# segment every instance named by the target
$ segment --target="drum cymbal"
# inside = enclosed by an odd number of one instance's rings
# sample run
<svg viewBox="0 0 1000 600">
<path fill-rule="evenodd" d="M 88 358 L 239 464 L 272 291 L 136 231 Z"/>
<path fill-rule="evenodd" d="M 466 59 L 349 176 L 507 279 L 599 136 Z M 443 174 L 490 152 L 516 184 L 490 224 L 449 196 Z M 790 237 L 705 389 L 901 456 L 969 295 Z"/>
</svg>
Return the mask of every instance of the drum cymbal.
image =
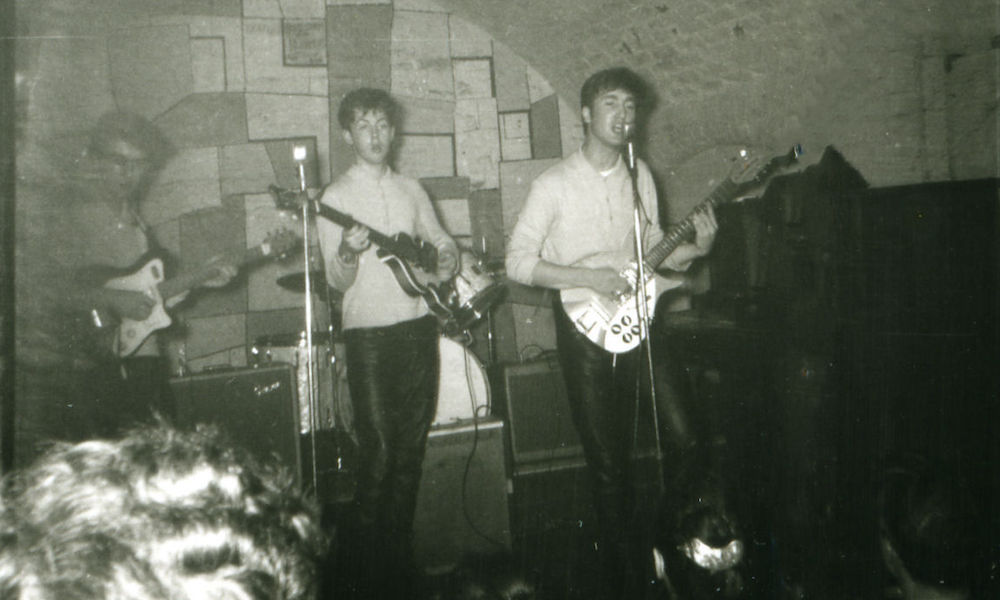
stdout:
<svg viewBox="0 0 1000 600">
<path fill-rule="evenodd" d="M 303 293 L 305 289 L 305 276 L 304 272 L 297 272 L 284 275 L 277 278 L 276 282 L 279 287 L 294 292 Z M 332 287 L 328 286 L 324 273 L 318 270 L 314 270 L 310 272 L 311 286 L 314 291 L 319 291 L 326 287 L 338 297 L 342 295 L 339 291 Z"/>
</svg>

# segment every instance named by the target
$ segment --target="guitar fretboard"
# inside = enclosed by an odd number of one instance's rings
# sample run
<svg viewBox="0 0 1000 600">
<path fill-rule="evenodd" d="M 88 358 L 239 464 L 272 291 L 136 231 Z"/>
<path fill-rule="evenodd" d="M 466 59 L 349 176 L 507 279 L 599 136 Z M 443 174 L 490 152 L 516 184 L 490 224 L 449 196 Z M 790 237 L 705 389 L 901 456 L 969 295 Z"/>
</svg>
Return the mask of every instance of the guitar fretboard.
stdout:
<svg viewBox="0 0 1000 600">
<path fill-rule="evenodd" d="M 653 248 L 647 252 L 644 264 L 647 271 L 653 270 L 683 242 L 691 236 L 695 230 L 693 220 L 695 214 L 709 206 L 714 207 L 730 200 L 740 187 L 730 179 L 726 179 L 710 193 L 708 197 L 704 200 L 681 221 L 670 228 L 665 234 L 663 239 Z"/>
</svg>

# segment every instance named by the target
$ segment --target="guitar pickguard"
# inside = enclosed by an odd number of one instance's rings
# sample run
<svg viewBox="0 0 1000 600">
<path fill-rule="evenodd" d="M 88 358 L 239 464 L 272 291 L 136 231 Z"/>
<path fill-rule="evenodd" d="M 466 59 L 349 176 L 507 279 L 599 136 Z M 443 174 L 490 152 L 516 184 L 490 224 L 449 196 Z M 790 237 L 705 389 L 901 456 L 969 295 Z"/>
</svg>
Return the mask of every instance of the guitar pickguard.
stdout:
<svg viewBox="0 0 1000 600">
<path fill-rule="evenodd" d="M 164 280 L 163 261 L 157 258 L 151 260 L 134 273 L 108 281 L 105 286 L 112 289 L 141 292 L 146 294 L 156 302 L 148 318 L 141 321 L 125 318 L 121 320 L 116 338 L 117 347 L 114 352 L 123 357 L 130 355 L 137 350 L 152 332 L 170 325 L 172 321 L 165 307 L 157 286 Z"/>
<path fill-rule="evenodd" d="M 564 309 L 578 331 L 584 335 L 592 342 L 607 351 L 616 354 L 635 349 L 643 339 L 639 308 L 634 293 L 630 293 L 617 300 L 595 292 L 587 288 L 571 288 L 560 291 L 560 299 Z M 657 275 L 647 278 L 646 289 L 646 312 L 651 315 L 655 308 L 657 298 L 662 293 L 680 286 L 684 280 L 663 277 Z"/>
</svg>

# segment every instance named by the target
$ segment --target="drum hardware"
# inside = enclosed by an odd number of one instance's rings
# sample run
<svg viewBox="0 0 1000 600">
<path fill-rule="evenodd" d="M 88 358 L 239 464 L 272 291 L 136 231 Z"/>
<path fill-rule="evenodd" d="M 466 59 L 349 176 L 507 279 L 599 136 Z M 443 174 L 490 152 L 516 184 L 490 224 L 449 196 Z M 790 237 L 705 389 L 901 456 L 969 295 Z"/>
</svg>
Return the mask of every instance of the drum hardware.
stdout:
<svg viewBox="0 0 1000 600">
<path fill-rule="evenodd" d="M 432 422 L 434 426 L 446 425 L 461 421 L 471 420 L 489 414 L 491 407 L 491 394 L 485 369 L 477 358 L 466 346 L 450 338 L 442 336 L 438 340 L 438 348 L 440 360 L 439 377 L 437 392 L 438 401 L 435 416 Z M 350 366 L 340 362 L 337 366 L 339 380 L 346 381 L 346 373 Z M 340 391 L 347 396 L 346 403 L 350 407 L 349 390 L 345 384 Z M 338 405 L 346 399 L 338 398 Z"/>
<path fill-rule="evenodd" d="M 251 365 L 255 367 L 268 366 L 277 363 L 289 364 L 293 367 L 296 375 L 296 385 L 301 433 L 308 434 L 315 428 L 321 430 L 334 428 L 336 421 L 336 412 L 332 396 L 337 376 L 335 367 L 338 359 L 328 343 L 314 343 L 310 351 L 305 331 L 298 334 L 285 334 L 260 337 L 256 339 L 249 352 Z M 310 364 L 314 364 L 316 369 L 312 387 L 312 402 L 310 402 L 310 383 L 309 372 Z M 315 333 L 312 339 L 324 339 L 328 334 L 324 332 Z M 314 418 L 312 406 L 316 408 Z"/>
<path fill-rule="evenodd" d="M 299 293 L 303 293 L 305 289 L 305 272 L 295 272 L 282 275 L 276 279 L 276 284 L 280 287 L 286 290 Z M 339 301 L 342 297 L 342 292 L 327 284 L 325 274 L 319 270 L 312 270 L 309 275 L 314 290 L 317 292 L 324 289 L 330 293 L 331 297 Z"/>
<path fill-rule="evenodd" d="M 460 253 L 460 270 L 447 284 L 449 288 L 449 303 L 452 307 L 453 316 L 445 326 L 445 334 L 456 335 L 467 331 L 475 323 L 487 315 L 489 310 L 501 300 L 506 289 L 498 279 L 496 271 L 489 269 L 484 258 L 475 252 L 463 249 Z"/>
</svg>

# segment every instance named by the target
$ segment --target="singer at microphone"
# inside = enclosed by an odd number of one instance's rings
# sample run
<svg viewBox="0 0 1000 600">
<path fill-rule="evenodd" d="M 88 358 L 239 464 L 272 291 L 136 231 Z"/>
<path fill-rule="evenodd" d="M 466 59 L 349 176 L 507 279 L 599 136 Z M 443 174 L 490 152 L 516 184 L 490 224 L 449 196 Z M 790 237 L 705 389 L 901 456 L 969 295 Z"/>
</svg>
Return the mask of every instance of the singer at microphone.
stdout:
<svg viewBox="0 0 1000 600">
<path fill-rule="evenodd" d="M 626 123 L 623 128 L 625 143 L 625 160 L 629 171 L 634 176 L 636 172 L 636 159 L 634 143 L 634 125 L 630 123 Z"/>
</svg>

